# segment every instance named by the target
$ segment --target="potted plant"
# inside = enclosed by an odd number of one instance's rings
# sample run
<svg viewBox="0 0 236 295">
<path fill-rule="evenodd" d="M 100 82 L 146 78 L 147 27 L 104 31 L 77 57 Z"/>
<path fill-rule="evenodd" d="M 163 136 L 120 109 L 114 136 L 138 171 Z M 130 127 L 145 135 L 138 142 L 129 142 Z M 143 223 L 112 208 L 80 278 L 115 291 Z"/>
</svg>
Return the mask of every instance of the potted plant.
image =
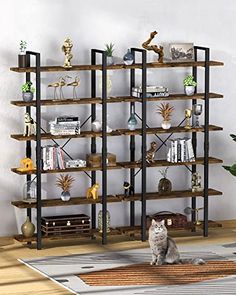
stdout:
<svg viewBox="0 0 236 295">
<path fill-rule="evenodd" d="M 159 180 L 158 187 L 158 192 L 161 194 L 170 193 L 172 189 L 172 184 L 170 180 L 168 179 L 167 178 L 167 172 L 169 167 L 166 168 L 162 170 L 159 170 L 159 171 L 162 176 L 163 177 Z"/>
<path fill-rule="evenodd" d="M 174 109 L 175 108 L 168 103 L 162 103 L 160 104 L 162 105 L 158 106 L 157 113 L 161 115 L 163 117 L 163 121 L 161 125 L 163 129 L 169 129 L 171 126 L 170 118 Z"/>
<path fill-rule="evenodd" d="M 32 101 L 32 100 L 34 96 L 35 89 L 32 85 L 34 84 L 30 81 L 28 81 L 21 86 L 22 93 L 22 97 L 25 102 L 29 102 Z"/>
<path fill-rule="evenodd" d="M 105 50 L 107 57 L 107 64 L 110 65 L 114 64 L 113 54 L 114 50 L 114 44 L 112 43 L 108 44 L 105 45 Z"/>
<path fill-rule="evenodd" d="M 26 52 L 27 42 L 22 40 L 20 42 L 20 52 L 18 56 L 18 66 L 21 68 L 25 68 L 27 66 L 26 61 Z"/>
<path fill-rule="evenodd" d="M 223 168 L 230 172 L 233 176 L 236 176 L 236 164 L 234 164 L 230 166 L 223 166 Z M 230 134 L 230 136 L 235 142 L 236 140 L 236 135 L 234 134 Z"/>
<path fill-rule="evenodd" d="M 56 186 L 60 187 L 62 190 L 61 197 L 62 201 L 69 201 L 71 196 L 70 193 L 70 189 L 71 191 L 72 183 L 76 180 L 73 177 L 68 174 L 65 175 L 61 174 L 60 173 L 60 177 L 57 177 Z"/>
<path fill-rule="evenodd" d="M 194 82 L 194 77 L 192 75 L 188 75 L 188 77 L 187 75 L 183 81 L 185 93 L 188 96 L 190 96 L 194 94 L 195 92 L 195 87 L 197 86 L 197 82 L 195 80 Z"/>
</svg>

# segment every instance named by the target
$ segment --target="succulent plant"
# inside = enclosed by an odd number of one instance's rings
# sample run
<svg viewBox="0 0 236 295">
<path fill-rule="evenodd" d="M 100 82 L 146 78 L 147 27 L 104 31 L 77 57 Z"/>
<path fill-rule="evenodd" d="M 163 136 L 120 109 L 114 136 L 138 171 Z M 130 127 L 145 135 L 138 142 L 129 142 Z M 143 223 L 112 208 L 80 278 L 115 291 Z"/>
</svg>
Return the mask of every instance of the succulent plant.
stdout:
<svg viewBox="0 0 236 295">
<path fill-rule="evenodd" d="M 22 40 L 20 42 L 20 52 L 23 53 L 25 52 L 27 46 L 27 42 Z"/>
<path fill-rule="evenodd" d="M 112 43 L 108 44 L 105 44 L 105 50 L 108 57 L 112 57 L 113 56 L 114 48 L 114 44 Z"/>
<path fill-rule="evenodd" d="M 34 93 L 35 91 L 35 89 L 32 85 L 33 83 L 29 81 L 27 82 L 21 86 L 21 89 L 23 93 L 28 92 Z"/>
<path fill-rule="evenodd" d="M 73 177 L 68 174 L 65 175 L 61 174 L 60 173 L 60 177 L 57 177 L 56 186 L 57 186 L 61 188 L 63 192 L 69 192 L 72 186 L 72 183 L 76 180 Z"/>
<path fill-rule="evenodd" d="M 174 109 L 175 108 L 168 103 L 161 103 L 161 105 L 159 105 L 157 109 L 157 113 L 161 115 L 163 117 L 164 121 L 170 121 L 170 118 Z"/>
<path fill-rule="evenodd" d="M 195 80 L 194 82 L 194 77 L 192 75 L 188 75 L 188 77 L 187 75 L 183 81 L 184 86 L 192 86 L 196 87 L 197 86 L 197 82 Z"/>
</svg>

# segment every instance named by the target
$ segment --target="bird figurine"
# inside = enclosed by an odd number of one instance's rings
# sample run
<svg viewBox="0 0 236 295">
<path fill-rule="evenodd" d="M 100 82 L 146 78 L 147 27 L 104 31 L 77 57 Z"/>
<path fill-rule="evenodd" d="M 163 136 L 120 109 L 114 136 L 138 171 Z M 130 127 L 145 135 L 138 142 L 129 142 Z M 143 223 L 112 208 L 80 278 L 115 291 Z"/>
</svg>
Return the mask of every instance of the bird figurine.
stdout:
<svg viewBox="0 0 236 295">
<path fill-rule="evenodd" d="M 64 77 L 60 77 L 58 81 L 47 85 L 49 86 L 47 87 L 54 87 L 54 100 L 57 99 L 58 99 L 57 88 L 59 88 L 59 99 L 64 99 L 64 95 L 62 89 L 66 84 L 66 78 L 71 78 L 70 76 L 66 76 Z"/>
<path fill-rule="evenodd" d="M 73 99 L 77 99 L 76 87 L 79 87 L 80 85 L 80 80 L 79 76 L 76 76 L 74 81 L 67 84 L 67 86 L 72 86 L 73 88 Z"/>
</svg>

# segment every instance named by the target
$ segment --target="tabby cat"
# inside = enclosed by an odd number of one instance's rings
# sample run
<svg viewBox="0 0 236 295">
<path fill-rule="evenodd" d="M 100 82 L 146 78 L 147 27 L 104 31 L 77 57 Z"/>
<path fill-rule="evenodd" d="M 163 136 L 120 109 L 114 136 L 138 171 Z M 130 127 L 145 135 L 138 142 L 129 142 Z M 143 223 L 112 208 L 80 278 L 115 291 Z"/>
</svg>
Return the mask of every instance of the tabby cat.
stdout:
<svg viewBox="0 0 236 295">
<path fill-rule="evenodd" d="M 152 256 L 152 260 L 150 264 L 152 265 L 175 264 L 185 263 L 189 263 L 197 265 L 205 264 L 205 261 L 199 258 L 196 258 L 189 261 L 188 260 L 184 260 L 184 261 L 180 259 L 180 254 L 178 250 L 177 246 L 174 240 L 168 236 L 167 228 L 165 226 L 165 221 L 163 220 L 159 222 L 152 219 L 152 221 L 151 225 L 149 229 L 149 242 L 151 250 Z"/>
</svg>

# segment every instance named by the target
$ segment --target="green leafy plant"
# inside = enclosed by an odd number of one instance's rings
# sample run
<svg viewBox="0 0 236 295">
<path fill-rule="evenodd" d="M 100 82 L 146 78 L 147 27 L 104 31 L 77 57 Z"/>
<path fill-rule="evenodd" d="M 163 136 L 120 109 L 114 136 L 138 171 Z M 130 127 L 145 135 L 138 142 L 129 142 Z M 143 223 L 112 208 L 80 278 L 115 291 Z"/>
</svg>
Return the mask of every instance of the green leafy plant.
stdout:
<svg viewBox="0 0 236 295">
<path fill-rule="evenodd" d="M 28 92 L 34 93 L 35 91 L 35 89 L 32 85 L 33 83 L 29 81 L 25 83 L 21 86 L 21 89 L 23 93 Z"/>
<path fill-rule="evenodd" d="M 184 86 L 192 86 L 196 87 L 197 86 L 197 82 L 195 80 L 194 82 L 194 77 L 192 75 L 188 75 L 183 81 Z"/>
<path fill-rule="evenodd" d="M 223 166 L 223 168 L 230 172 L 233 176 L 236 176 L 236 164 L 234 164 L 230 166 Z M 230 134 L 230 136 L 235 142 L 236 140 L 236 135 L 234 134 Z"/>
<path fill-rule="evenodd" d="M 20 42 L 20 52 L 23 53 L 25 52 L 27 46 L 27 42 L 22 40 Z"/>
<path fill-rule="evenodd" d="M 114 48 L 114 44 L 112 43 L 108 44 L 105 44 L 105 50 L 108 57 L 112 57 L 113 56 Z"/>
</svg>

